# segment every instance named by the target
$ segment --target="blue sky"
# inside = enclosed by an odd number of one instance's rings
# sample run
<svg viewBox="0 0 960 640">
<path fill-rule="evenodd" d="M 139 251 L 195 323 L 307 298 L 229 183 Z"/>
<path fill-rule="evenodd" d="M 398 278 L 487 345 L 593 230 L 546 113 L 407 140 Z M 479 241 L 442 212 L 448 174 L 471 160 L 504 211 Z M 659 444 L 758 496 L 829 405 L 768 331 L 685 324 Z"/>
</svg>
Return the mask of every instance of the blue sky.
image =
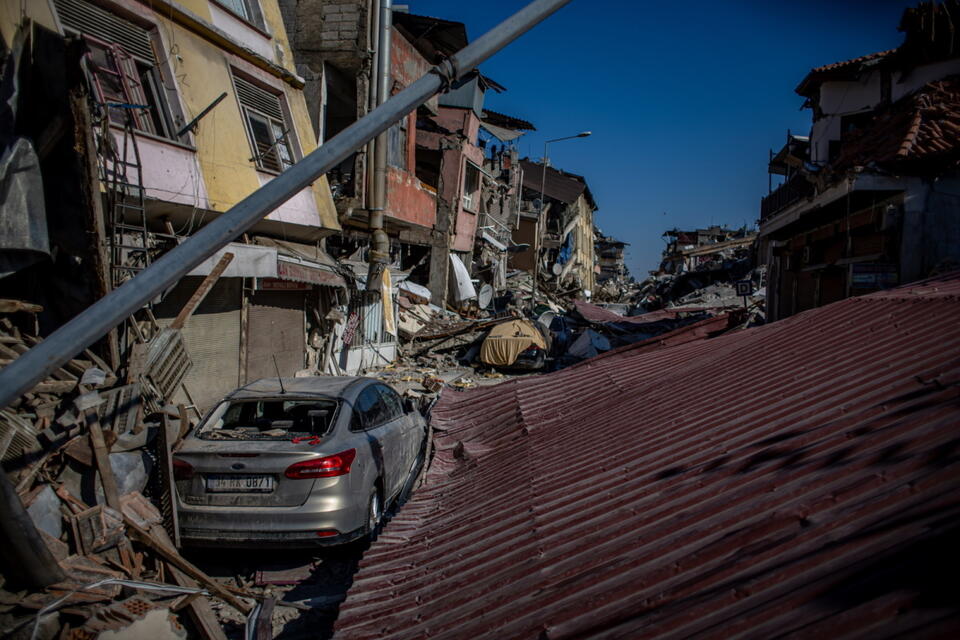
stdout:
<svg viewBox="0 0 960 640">
<path fill-rule="evenodd" d="M 482 65 L 484 73 L 509 88 L 505 94 L 488 93 L 486 107 L 531 121 L 538 129 L 517 141 L 520 153 L 539 160 L 545 140 L 591 130 L 593 136 L 549 145 L 552 165 L 584 176 L 599 204 L 596 222 L 604 232 L 628 243 L 627 267 L 640 280 L 659 263 L 663 230 L 719 224 L 737 226 L 757 220 L 760 198 L 767 193 L 767 149 L 782 147 L 787 129 L 806 135 L 810 127 L 810 110 L 799 110 L 803 100 L 792 91 L 812 67 L 898 46 L 903 38 L 896 28 L 903 9 L 916 3 L 884 0 L 779 2 L 716 1 L 652 2 L 622 0 L 575 0 Z M 474 39 L 526 4 L 520 0 L 406 0 L 412 13 L 465 22 L 469 38 Z"/>
</svg>

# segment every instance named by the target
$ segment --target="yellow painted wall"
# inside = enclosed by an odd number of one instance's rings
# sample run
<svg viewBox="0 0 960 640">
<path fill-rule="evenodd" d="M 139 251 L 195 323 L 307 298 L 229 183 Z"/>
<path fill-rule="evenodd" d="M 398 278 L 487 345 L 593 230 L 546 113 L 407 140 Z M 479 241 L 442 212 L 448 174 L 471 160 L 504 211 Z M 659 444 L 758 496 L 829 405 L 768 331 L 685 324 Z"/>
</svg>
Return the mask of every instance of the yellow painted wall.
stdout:
<svg viewBox="0 0 960 640">
<path fill-rule="evenodd" d="M 0 35 L 2 35 L 4 45 L 8 48 L 12 45 L 13 39 L 24 16 L 30 18 L 36 23 L 54 31 L 58 31 L 49 0 L 25 0 L 21 7 L 21 0 L 0 0 Z"/>
<path fill-rule="evenodd" d="M 187 121 L 197 115 L 224 91 L 229 96 L 203 118 L 194 139 L 211 209 L 224 212 L 260 187 L 257 171 L 251 159 L 252 153 L 231 78 L 231 56 L 201 36 L 159 15 L 155 14 L 165 44 L 170 50 L 169 62 L 176 80 Z M 304 156 L 316 148 L 316 139 L 302 91 L 278 80 L 272 84 L 283 87 L 299 144 Z M 312 187 L 323 228 L 340 229 L 327 181 L 324 175 Z M 276 2 L 261 0 L 265 16 L 272 8 L 276 21 L 281 20 Z M 289 51 L 281 22 L 269 28 Z M 193 12 L 200 14 L 199 8 L 190 7 Z M 206 2 L 201 2 L 202 8 L 206 10 Z"/>
<path fill-rule="evenodd" d="M 577 203 L 580 212 L 574 232 L 576 236 L 576 249 L 575 254 L 577 262 L 577 268 L 583 287 L 592 291 L 595 287 L 594 258 L 593 217 L 593 211 L 584 197 L 580 196 Z"/>
</svg>

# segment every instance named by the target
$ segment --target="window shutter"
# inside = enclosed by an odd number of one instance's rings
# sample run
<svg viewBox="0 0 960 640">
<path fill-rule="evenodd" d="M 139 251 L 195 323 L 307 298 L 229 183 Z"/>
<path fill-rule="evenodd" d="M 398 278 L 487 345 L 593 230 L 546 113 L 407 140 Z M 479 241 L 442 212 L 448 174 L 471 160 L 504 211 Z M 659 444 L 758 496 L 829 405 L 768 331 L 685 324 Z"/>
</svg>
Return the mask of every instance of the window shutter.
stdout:
<svg viewBox="0 0 960 640">
<path fill-rule="evenodd" d="M 253 109 L 267 116 L 280 122 L 285 122 L 280 104 L 279 97 L 234 74 L 234 80 L 237 91 L 238 99 L 243 106 Z"/>
<path fill-rule="evenodd" d="M 84 0 L 53 0 L 61 22 L 65 28 L 110 43 L 118 44 L 128 53 L 152 65 L 156 64 L 150 37 L 148 30 L 113 14 Z"/>
</svg>

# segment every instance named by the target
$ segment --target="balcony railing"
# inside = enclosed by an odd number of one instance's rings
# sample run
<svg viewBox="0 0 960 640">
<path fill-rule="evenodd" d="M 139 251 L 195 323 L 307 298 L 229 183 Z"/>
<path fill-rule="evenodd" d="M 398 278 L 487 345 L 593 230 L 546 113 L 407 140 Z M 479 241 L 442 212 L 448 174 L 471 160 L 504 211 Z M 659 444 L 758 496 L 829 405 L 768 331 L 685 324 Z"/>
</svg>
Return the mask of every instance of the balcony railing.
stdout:
<svg viewBox="0 0 960 640">
<path fill-rule="evenodd" d="M 761 213 L 760 218 L 761 222 L 767 219 L 795 202 L 814 194 L 814 185 L 801 175 L 795 175 L 767 196 L 761 199 Z"/>
</svg>

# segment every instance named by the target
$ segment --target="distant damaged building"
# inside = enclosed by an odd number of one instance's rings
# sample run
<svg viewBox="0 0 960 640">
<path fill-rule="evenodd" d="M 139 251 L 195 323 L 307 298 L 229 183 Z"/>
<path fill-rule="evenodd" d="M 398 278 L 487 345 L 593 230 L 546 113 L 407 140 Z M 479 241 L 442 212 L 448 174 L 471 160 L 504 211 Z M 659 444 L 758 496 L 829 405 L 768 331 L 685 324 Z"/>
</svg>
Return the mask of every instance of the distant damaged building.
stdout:
<svg viewBox="0 0 960 640">
<path fill-rule="evenodd" d="M 522 158 L 523 192 L 519 225 L 513 236 L 515 243 L 529 245 L 529 249 L 512 255 L 511 263 L 514 267 L 534 273 L 539 279 L 547 282 L 557 291 L 591 291 L 595 286 L 594 214 L 598 207 L 584 177 Z"/>
<path fill-rule="evenodd" d="M 925 3 L 904 12 L 899 28 L 906 36 L 898 48 L 812 69 L 796 89 L 812 112 L 813 121 L 809 137 L 788 134 L 784 146 L 770 157 L 769 169 L 782 183 L 760 202 L 760 258 L 768 264 L 768 314 L 773 320 L 837 300 L 917 280 L 958 263 L 960 252 L 960 46 L 953 33 L 960 2 L 953 0 L 941 3 Z"/>
</svg>

